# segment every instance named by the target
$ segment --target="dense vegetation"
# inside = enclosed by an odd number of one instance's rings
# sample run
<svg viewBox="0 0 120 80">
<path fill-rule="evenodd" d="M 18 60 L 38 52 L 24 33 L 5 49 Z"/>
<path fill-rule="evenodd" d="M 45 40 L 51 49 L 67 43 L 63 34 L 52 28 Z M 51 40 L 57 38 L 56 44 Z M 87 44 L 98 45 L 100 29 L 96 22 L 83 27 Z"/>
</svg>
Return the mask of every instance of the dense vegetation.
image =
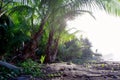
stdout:
<svg viewBox="0 0 120 80">
<path fill-rule="evenodd" d="M 77 31 L 71 34 L 70 35 L 69 30 L 66 30 L 66 21 L 74 19 L 75 16 L 80 15 L 85 13 L 89 13 L 92 17 L 93 16 L 91 12 L 89 10 L 91 6 L 96 7 L 98 7 L 108 11 L 108 12 L 112 12 L 117 11 L 116 14 L 119 15 L 119 11 L 118 6 L 112 7 L 114 0 L 18 0 L 0 0 L 0 59 L 1 61 L 5 61 L 11 63 L 15 65 L 18 65 L 24 68 L 26 73 L 31 73 L 32 66 L 28 67 L 30 62 L 32 62 L 31 64 L 39 65 L 41 63 L 48 63 L 55 62 L 68 61 L 76 63 L 82 63 L 84 62 L 100 60 L 100 58 L 98 59 L 101 55 L 97 55 L 91 50 L 92 45 L 86 37 L 85 39 L 81 37 L 79 39 L 75 37 L 75 33 L 79 31 Z M 0 63 L 0 65 L 5 66 L 4 63 Z M 39 68 L 38 70 L 38 74 L 40 74 Z M 2 70 L 6 69 L 3 67 L 4 68 L 0 68 Z M 0 75 L 5 74 L 0 72 Z M 95 55 L 97 58 L 96 60 Z M 3 76 L 1 79 L 4 78 Z M 94 59 L 93 57 L 94 54 Z M 36 73 L 37 75 L 37 70 Z"/>
</svg>

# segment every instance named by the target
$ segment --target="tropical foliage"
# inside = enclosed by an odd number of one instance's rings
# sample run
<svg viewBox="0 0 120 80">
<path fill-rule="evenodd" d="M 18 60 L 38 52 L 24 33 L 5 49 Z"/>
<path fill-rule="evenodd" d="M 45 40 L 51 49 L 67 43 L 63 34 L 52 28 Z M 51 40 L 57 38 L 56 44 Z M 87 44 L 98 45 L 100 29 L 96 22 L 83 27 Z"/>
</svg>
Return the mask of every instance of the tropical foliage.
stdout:
<svg viewBox="0 0 120 80">
<path fill-rule="evenodd" d="M 32 69 L 32 63 L 37 64 L 38 66 L 38 62 L 43 63 L 48 63 L 58 61 L 67 61 L 71 60 L 74 62 L 78 62 L 78 60 L 84 62 L 93 59 L 94 52 L 91 49 L 91 44 L 88 39 L 83 39 L 82 37 L 79 39 L 76 38 L 75 33 L 79 31 L 76 31 L 76 32 L 72 34 L 69 33 L 69 30 L 66 30 L 66 21 L 69 20 L 73 20 L 75 16 L 81 15 L 85 13 L 89 13 L 90 15 L 94 17 L 92 14 L 93 8 L 98 8 L 98 7 L 105 10 L 109 12 L 116 13 L 116 15 L 119 15 L 120 10 L 119 5 L 119 0 L 0 0 L 0 60 L 7 61 L 7 62 L 15 64 L 16 63 L 21 63 L 22 68 L 23 66 L 27 71 L 24 72 L 29 73 L 33 73 L 29 71 L 33 70 Z M 29 58 L 35 61 L 36 61 L 36 62 L 30 61 L 31 63 L 28 61 L 24 62 L 24 61 L 29 59 Z M 39 68 L 38 70 L 37 69 L 38 73 L 40 72 Z M 9 66 L 8 63 L 7 65 L 3 65 L 5 66 Z M 3 69 L 0 70 L 4 70 L 4 67 Z"/>
<path fill-rule="evenodd" d="M 82 0 L 78 2 L 77 0 L 69 1 L 69 2 L 65 0 L 59 0 L 55 1 L 49 0 L 51 1 L 44 0 L 38 1 L 31 0 L 27 1 L 5 1 L 1 1 L 1 9 L 2 7 L 1 19 L 3 22 L 1 23 L 2 27 L 1 26 L 4 35 L 1 35 L 1 44 L 4 44 L 0 46 L 4 49 L 2 49 L 1 54 L 7 55 L 5 54 L 6 52 L 9 57 L 14 55 L 14 58 L 12 58 L 12 62 L 15 58 L 27 59 L 28 58 L 36 58 L 35 53 L 36 55 L 36 50 L 38 54 L 46 55 L 45 56 L 45 62 L 51 62 L 55 61 L 56 55 L 57 55 L 58 47 L 60 40 L 61 37 L 64 32 L 66 25 L 66 23 L 65 23 L 67 19 L 73 19 L 73 17 L 79 14 L 82 14 L 86 12 L 90 13 L 92 15 L 89 11 L 85 10 L 84 11 L 84 6 L 89 6 L 93 4 L 93 2 L 96 2 L 100 4 L 98 5 L 101 5 L 100 2 L 95 0 L 93 1 Z M 6 20 L 2 20 L 5 14 L 6 17 L 8 17 L 4 19 Z M 9 27 L 9 29 L 8 30 L 5 26 Z M 8 20 L 9 18 L 9 22 L 8 24 Z M 4 30 L 5 28 L 6 30 L 6 31 Z M 8 48 L 6 47 L 7 45 L 8 47 Z M 54 7 L 53 5 L 54 3 Z M 6 10 L 7 8 L 7 12 Z M 4 45 L 5 43 L 5 47 Z M 12 50 L 11 48 L 12 46 Z"/>
<path fill-rule="evenodd" d="M 108 13 L 111 13 L 115 15 L 120 16 L 120 0 L 104 0 L 103 3 L 105 6 L 106 11 L 108 11 Z"/>
</svg>

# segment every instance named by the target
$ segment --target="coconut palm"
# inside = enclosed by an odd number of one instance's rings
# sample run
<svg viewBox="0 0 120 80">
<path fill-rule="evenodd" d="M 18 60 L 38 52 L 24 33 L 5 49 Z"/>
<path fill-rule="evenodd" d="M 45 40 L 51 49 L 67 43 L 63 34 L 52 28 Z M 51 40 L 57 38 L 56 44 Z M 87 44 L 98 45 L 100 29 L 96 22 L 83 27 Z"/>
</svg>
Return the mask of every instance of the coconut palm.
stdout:
<svg viewBox="0 0 120 80">
<path fill-rule="evenodd" d="M 75 16 L 82 13 L 87 12 L 91 14 L 90 12 L 86 10 L 87 8 L 85 9 L 83 8 L 88 6 L 91 7 L 93 5 L 95 5 L 96 7 L 101 7 L 102 6 L 100 1 L 98 0 L 88 0 L 90 1 L 86 0 L 48 0 L 50 1 L 46 0 L 40 0 L 42 1 L 37 2 L 39 1 L 31 1 L 34 3 L 31 5 L 35 5 L 34 7 L 32 6 L 36 11 L 40 18 L 40 23 L 38 32 L 35 33 L 32 38 L 29 44 L 27 44 L 24 48 L 23 52 L 28 55 L 25 55 L 26 58 L 29 57 L 30 57 L 30 53 L 32 57 L 32 55 L 34 55 L 36 47 L 37 49 L 38 40 L 42 35 L 43 34 L 43 30 L 45 26 L 45 25 L 49 23 L 48 27 L 52 29 L 51 25 L 50 27 L 51 24 L 54 28 L 53 29 L 55 28 L 55 25 L 59 25 L 61 23 L 58 21 L 63 20 L 65 20 L 67 18 L 71 19 Z M 49 52 L 46 52 L 46 59 L 49 54 Z M 51 36 L 53 33 L 53 30 L 52 30 L 50 32 Z M 97 6 L 95 4 L 96 3 L 100 4 Z M 50 41 L 50 42 L 47 43 L 50 44 L 52 43 L 49 43 L 53 41 L 47 40 Z M 60 18 L 62 17 L 64 16 L 64 18 Z M 49 59 L 46 61 L 47 62 Z M 59 27 L 61 27 L 60 25 Z M 53 37 L 49 37 L 51 38 Z M 49 50 L 48 48 L 47 50 Z"/>
<path fill-rule="evenodd" d="M 54 40 L 53 37 L 54 35 L 53 34 L 57 28 L 58 27 L 58 29 L 66 26 L 62 25 L 59 24 L 64 24 L 66 18 L 67 19 L 73 19 L 75 15 L 81 14 L 86 12 L 91 14 L 92 16 L 92 13 L 88 11 L 88 9 L 92 9 L 92 6 L 98 7 L 102 7 L 102 5 L 100 1 L 101 0 L 39 0 L 41 1 L 34 0 L 30 0 L 28 1 L 27 2 L 27 6 L 31 7 L 32 11 L 32 16 L 35 15 L 40 19 L 38 19 L 39 23 L 38 21 L 39 25 L 39 28 L 37 32 L 33 35 L 32 34 L 32 38 L 30 42 L 25 45 L 23 50 L 24 56 L 25 59 L 29 57 L 34 56 L 35 52 L 35 51 L 37 48 L 39 38 L 43 35 L 44 27 L 47 25 L 48 28 L 50 29 L 48 41 L 46 51 L 45 51 L 47 61 L 46 59 L 46 63 L 47 62 L 51 60 L 50 57 L 50 55 L 52 55 L 50 52 L 50 48 L 52 45 L 52 41 Z M 14 11 L 16 10 L 20 10 L 20 7 L 22 6 L 17 6 Z M 58 42 L 59 36 L 56 40 L 56 48 L 58 44 Z M 33 17 L 31 18 L 32 22 L 32 26 L 33 24 Z M 55 54 L 57 50 L 57 49 L 52 49 L 55 50 Z M 24 3 L 24 1 L 20 2 L 23 3 Z M 26 7 L 26 4 L 22 4 L 25 5 Z M 57 27 L 56 26 L 57 24 Z"/>
<path fill-rule="evenodd" d="M 50 50 L 51 42 L 54 40 L 53 37 L 54 36 L 53 33 L 54 32 L 57 30 L 61 29 L 61 32 L 64 28 L 65 26 L 59 24 L 63 24 L 65 23 L 65 19 L 72 19 L 79 14 L 85 13 L 86 12 L 92 14 L 90 11 L 92 10 L 92 7 L 97 8 L 95 7 L 100 7 L 100 8 L 108 10 L 106 9 L 108 8 L 104 8 L 104 5 L 106 5 L 106 1 L 109 3 L 113 0 L 108 1 L 110 0 L 39 0 L 40 1 L 34 0 L 27 0 L 26 2 L 23 0 L 17 2 L 22 4 L 14 4 L 18 6 L 16 6 L 10 11 L 19 11 L 19 12 L 25 9 L 27 9 L 29 12 L 30 10 L 32 11 L 28 13 L 31 14 L 29 20 L 30 18 L 29 23 L 31 24 L 32 28 L 33 29 L 36 25 L 33 24 L 37 24 L 34 22 L 38 22 L 36 23 L 39 24 L 38 29 L 32 36 L 31 40 L 25 45 L 23 50 L 24 58 L 28 58 L 29 57 L 34 56 L 36 50 L 38 45 L 38 42 L 41 36 L 43 35 L 44 29 L 46 27 L 50 29 L 49 34 L 48 42 L 46 50 L 46 60 L 47 58 L 46 62 L 50 61 L 50 55 L 51 55 L 47 50 Z M 15 2 L 18 0 L 10 0 Z M 4 0 L 2 0 L 6 2 L 8 1 Z M 58 44 L 58 39 L 57 42 Z M 63 29 L 62 28 L 63 26 Z M 58 38 L 59 40 L 59 37 Z"/>
</svg>

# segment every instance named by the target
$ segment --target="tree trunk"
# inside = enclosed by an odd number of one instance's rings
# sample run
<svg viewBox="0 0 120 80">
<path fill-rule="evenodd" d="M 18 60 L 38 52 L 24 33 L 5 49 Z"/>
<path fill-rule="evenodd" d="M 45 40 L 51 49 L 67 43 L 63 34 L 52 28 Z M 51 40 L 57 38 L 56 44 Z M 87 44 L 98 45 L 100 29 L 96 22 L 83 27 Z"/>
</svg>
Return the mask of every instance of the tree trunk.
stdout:
<svg viewBox="0 0 120 80">
<path fill-rule="evenodd" d="M 54 40 L 53 38 L 54 34 L 54 30 L 51 30 L 49 34 L 49 37 L 46 50 L 46 54 L 45 63 L 47 63 L 54 62 L 56 58 L 58 50 L 59 36 L 58 38 Z"/>
<path fill-rule="evenodd" d="M 49 34 L 48 42 L 47 45 L 45 53 L 46 54 L 45 63 L 47 63 L 51 62 L 51 54 L 52 48 L 51 47 L 53 40 L 54 31 L 52 29 Z"/>
<path fill-rule="evenodd" d="M 56 40 L 55 38 L 55 43 L 52 56 L 52 62 L 54 62 L 56 58 L 58 52 L 58 48 L 59 38 L 57 38 Z"/>
<path fill-rule="evenodd" d="M 32 58 L 30 57 L 35 57 L 35 51 L 38 45 L 38 40 L 40 36 L 41 38 L 43 31 L 43 30 L 46 20 L 44 18 L 41 22 L 40 27 L 37 33 L 35 33 L 30 41 L 31 42 L 29 42 L 24 46 L 23 53 L 23 59 Z"/>
</svg>

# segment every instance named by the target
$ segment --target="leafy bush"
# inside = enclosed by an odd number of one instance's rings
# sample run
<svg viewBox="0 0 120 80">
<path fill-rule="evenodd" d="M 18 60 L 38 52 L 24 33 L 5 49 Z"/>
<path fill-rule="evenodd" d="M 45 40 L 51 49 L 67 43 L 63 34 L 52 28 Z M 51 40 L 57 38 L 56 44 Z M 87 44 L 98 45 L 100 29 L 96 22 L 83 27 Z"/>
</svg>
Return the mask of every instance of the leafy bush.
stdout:
<svg viewBox="0 0 120 80">
<path fill-rule="evenodd" d="M 101 60 L 100 59 L 99 54 L 96 54 L 91 50 L 92 45 L 91 45 L 90 41 L 86 38 L 84 38 L 86 39 L 82 38 L 80 40 L 75 38 L 71 40 L 67 42 L 66 42 L 60 46 L 59 45 L 58 57 L 57 57 L 59 61 L 72 61 L 74 63 L 81 64 L 87 62 L 85 63 L 90 62 L 94 60 L 97 61 Z M 98 57 L 96 56 L 98 55 Z M 95 58 L 97 59 L 94 59 Z"/>
<path fill-rule="evenodd" d="M 0 65 L 0 80 L 4 80 L 13 79 L 18 76 L 18 73 L 17 73 L 12 70 L 8 69 L 4 67 L 1 67 Z"/>
<path fill-rule="evenodd" d="M 40 64 L 36 62 L 31 60 L 32 59 L 29 59 L 27 60 L 20 64 L 20 65 L 23 69 L 23 74 L 27 75 L 31 75 L 35 77 L 37 76 L 38 77 L 42 76 L 42 72 L 40 68 L 41 68 L 41 65 Z"/>
<path fill-rule="evenodd" d="M 64 61 L 70 61 L 77 58 L 77 59 L 81 57 L 82 54 L 81 49 L 81 43 L 78 39 L 74 39 L 70 41 L 69 41 L 64 44 L 64 47 L 62 44 L 59 48 L 58 55 L 58 59 Z"/>
</svg>

